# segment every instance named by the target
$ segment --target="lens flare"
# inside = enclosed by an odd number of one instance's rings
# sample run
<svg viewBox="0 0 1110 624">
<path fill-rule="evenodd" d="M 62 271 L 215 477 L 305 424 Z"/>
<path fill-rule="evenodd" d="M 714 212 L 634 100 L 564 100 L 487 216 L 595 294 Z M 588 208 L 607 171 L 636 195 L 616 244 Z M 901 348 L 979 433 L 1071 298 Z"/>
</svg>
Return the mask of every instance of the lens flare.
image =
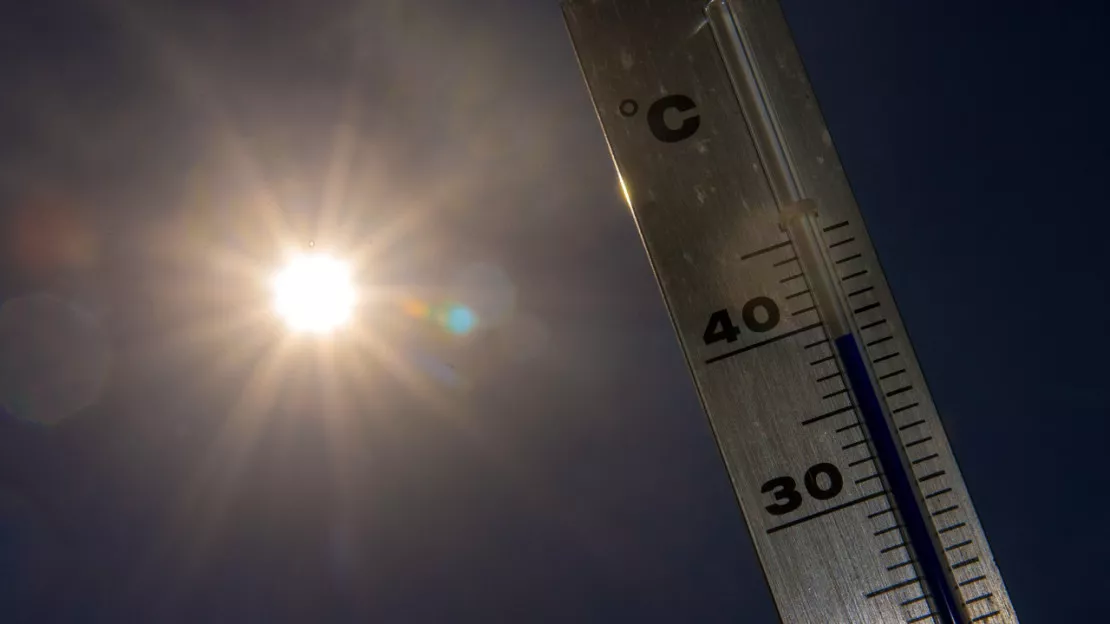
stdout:
<svg viewBox="0 0 1110 624">
<path fill-rule="evenodd" d="M 457 335 L 469 333 L 476 325 L 477 319 L 474 313 L 468 307 L 457 305 L 453 305 L 448 308 L 443 315 L 441 323 L 448 331 Z"/>
<path fill-rule="evenodd" d="M 446 302 L 438 304 L 432 304 L 416 299 L 405 299 L 400 304 L 402 311 L 408 316 L 433 323 L 446 332 L 458 336 L 468 335 L 479 326 L 479 316 L 471 307 L 455 302 Z"/>
</svg>

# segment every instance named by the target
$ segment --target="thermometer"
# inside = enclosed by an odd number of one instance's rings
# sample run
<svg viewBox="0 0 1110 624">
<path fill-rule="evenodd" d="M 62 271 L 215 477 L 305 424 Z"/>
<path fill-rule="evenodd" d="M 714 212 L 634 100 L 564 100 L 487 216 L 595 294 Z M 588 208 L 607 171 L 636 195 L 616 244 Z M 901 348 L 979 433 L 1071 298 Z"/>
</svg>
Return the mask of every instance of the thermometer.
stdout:
<svg viewBox="0 0 1110 624">
<path fill-rule="evenodd" d="M 730 477 L 781 619 L 792 624 L 887 622 L 954 624 L 1017 624 L 1017 619 L 778 3 L 772 0 L 566 0 L 563 11 L 579 62 L 616 166 L 621 185 L 647 251 Z"/>
</svg>

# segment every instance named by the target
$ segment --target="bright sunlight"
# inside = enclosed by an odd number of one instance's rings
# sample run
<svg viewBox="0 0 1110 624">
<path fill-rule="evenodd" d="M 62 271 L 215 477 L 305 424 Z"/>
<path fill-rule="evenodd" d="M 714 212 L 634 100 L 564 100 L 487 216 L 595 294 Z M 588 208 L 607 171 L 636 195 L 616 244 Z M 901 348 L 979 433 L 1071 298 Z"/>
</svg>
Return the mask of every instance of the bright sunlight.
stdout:
<svg viewBox="0 0 1110 624">
<path fill-rule="evenodd" d="M 274 277 L 272 283 L 275 313 L 294 331 L 320 334 L 332 332 L 346 324 L 351 318 L 357 299 L 357 295 L 348 264 L 325 254 L 313 253 L 294 256 Z"/>
</svg>

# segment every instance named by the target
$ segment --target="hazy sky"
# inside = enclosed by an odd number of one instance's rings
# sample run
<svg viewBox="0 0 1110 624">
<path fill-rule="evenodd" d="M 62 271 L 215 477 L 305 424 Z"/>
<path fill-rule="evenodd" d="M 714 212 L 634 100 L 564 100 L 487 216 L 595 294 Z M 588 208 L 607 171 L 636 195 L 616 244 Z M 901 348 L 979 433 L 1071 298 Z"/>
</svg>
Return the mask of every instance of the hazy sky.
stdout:
<svg viewBox="0 0 1110 624">
<path fill-rule="evenodd" d="M 773 622 L 774 610 L 616 178 L 555 1 L 41 1 L 4 3 L 0 32 L 0 298 L 0 618 L 5 622 Z M 1106 214 L 1108 10 L 1093 3 L 784 1 L 814 87 L 1022 622 L 1099 621 L 1109 585 L 1105 449 L 1110 427 Z M 256 310 L 262 281 L 284 246 L 312 240 L 350 251 L 368 288 L 390 295 L 359 324 L 361 339 L 322 350 L 289 342 Z M 453 336 L 434 316 L 438 305 L 463 301 L 479 316 L 475 331 Z"/>
</svg>

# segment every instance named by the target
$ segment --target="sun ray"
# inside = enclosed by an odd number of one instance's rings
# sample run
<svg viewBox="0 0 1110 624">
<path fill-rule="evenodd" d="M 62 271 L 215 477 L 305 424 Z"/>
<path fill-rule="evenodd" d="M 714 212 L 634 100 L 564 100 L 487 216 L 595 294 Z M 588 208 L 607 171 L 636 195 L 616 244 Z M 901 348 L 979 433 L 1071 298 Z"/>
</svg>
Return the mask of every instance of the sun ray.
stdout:
<svg viewBox="0 0 1110 624">
<path fill-rule="evenodd" d="M 355 375 L 364 374 L 371 370 L 364 361 L 364 357 L 370 357 L 380 364 L 399 381 L 409 388 L 412 394 L 423 400 L 441 414 L 449 412 L 450 404 L 446 397 L 440 394 L 437 387 L 427 379 L 418 374 L 416 370 L 404 360 L 399 350 L 389 346 L 365 332 L 359 332 L 351 336 L 356 347 L 352 352 L 352 371 Z"/>
<path fill-rule="evenodd" d="M 342 106 L 341 118 L 335 125 L 331 161 L 327 171 L 321 201 L 320 227 L 325 232 L 340 231 L 341 214 L 346 207 L 347 193 L 351 171 L 353 167 L 358 145 L 359 115 L 361 100 L 358 96 L 358 81 L 353 79 L 348 84 Z"/>
<path fill-rule="evenodd" d="M 183 540 L 191 545 L 184 551 L 190 554 L 186 576 L 201 565 L 208 545 L 219 531 L 230 502 L 240 484 L 242 474 L 252 458 L 254 450 L 278 398 L 278 392 L 289 346 L 287 342 L 280 342 L 273 345 L 262 355 L 227 414 L 227 418 L 180 495 L 178 509 L 172 521 L 175 525 L 170 539 Z"/>
</svg>

